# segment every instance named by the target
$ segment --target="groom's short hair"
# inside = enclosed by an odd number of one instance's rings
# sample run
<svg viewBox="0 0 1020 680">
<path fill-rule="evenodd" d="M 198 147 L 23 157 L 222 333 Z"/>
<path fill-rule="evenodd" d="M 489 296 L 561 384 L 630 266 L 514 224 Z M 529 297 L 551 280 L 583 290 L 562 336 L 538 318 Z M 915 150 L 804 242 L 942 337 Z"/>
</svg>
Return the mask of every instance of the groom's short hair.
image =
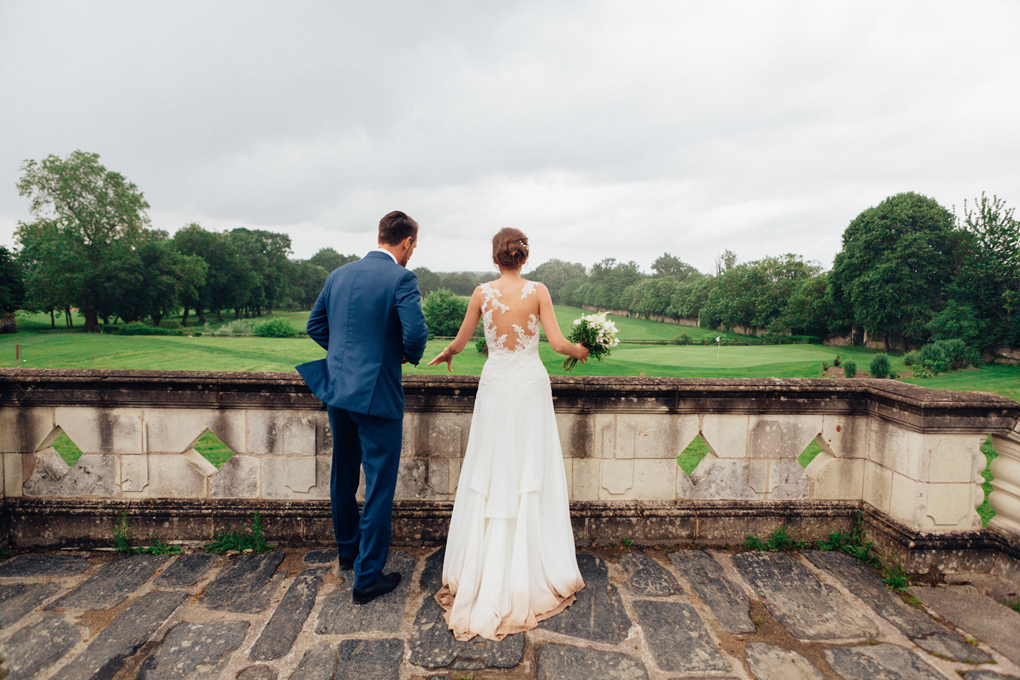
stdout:
<svg viewBox="0 0 1020 680">
<path fill-rule="evenodd" d="M 416 240 L 419 226 L 417 222 L 401 211 L 393 211 L 384 216 L 380 221 L 379 225 L 378 240 L 380 244 L 397 245 L 410 236 Z"/>
</svg>

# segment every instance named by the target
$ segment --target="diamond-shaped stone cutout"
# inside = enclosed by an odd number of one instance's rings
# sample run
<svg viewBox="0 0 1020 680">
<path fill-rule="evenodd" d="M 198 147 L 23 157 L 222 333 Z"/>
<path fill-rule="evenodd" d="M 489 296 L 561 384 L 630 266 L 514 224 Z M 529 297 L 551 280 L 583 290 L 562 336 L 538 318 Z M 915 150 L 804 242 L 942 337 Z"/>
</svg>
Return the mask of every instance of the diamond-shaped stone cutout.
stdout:
<svg viewBox="0 0 1020 680">
<path fill-rule="evenodd" d="M 825 441 L 820 433 L 815 438 L 811 440 L 798 457 L 798 461 L 803 468 L 808 476 L 813 478 L 817 476 L 826 465 L 835 458 L 833 451 Z"/>
<path fill-rule="evenodd" d="M 83 454 L 82 450 L 74 443 L 62 428 L 58 426 L 48 435 L 39 448 L 37 452 L 42 452 L 48 449 L 56 451 L 69 468 L 73 466 Z"/>
<path fill-rule="evenodd" d="M 690 477 L 694 471 L 711 451 L 710 447 L 701 434 L 699 433 L 680 454 L 677 458 L 678 466 Z"/>
<path fill-rule="evenodd" d="M 817 455 L 823 451 L 817 437 L 811 440 L 804 450 L 800 453 L 797 459 L 800 464 L 803 468 L 807 468 L 810 463 L 814 460 Z"/>
<path fill-rule="evenodd" d="M 214 466 L 217 470 L 223 466 L 235 453 L 214 433 L 207 428 L 200 437 L 188 449 L 195 451 L 206 461 Z"/>
</svg>

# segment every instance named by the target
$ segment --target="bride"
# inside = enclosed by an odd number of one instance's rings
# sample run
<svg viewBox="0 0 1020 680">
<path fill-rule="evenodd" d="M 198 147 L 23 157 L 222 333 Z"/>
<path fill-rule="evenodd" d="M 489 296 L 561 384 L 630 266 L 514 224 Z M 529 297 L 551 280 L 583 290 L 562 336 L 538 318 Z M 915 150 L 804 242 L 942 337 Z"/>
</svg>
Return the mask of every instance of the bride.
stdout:
<svg viewBox="0 0 1020 680">
<path fill-rule="evenodd" d="M 493 640 L 530 629 L 569 606 L 584 583 L 577 566 L 569 514 L 568 493 L 548 374 L 538 354 L 540 322 L 553 349 L 584 363 L 589 350 L 564 338 L 557 324 L 550 294 L 544 284 L 523 280 L 520 272 L 528 257 L 528 238 L 519 230 L 505 227 L 493 237 L 493 258 L 501 277 L 476 287 L 456 339 L 427 365 L 446 363 L 452 372 L 452 358 L 464 349 L 481 317 L 489 353 L 479 381 L 468 442 L 459 479 L 443 567 L 443 586 L 435 598 L 446 611 L 445 619 L 458 640 L 468 640 L 477 635 Z"/>
</svg>

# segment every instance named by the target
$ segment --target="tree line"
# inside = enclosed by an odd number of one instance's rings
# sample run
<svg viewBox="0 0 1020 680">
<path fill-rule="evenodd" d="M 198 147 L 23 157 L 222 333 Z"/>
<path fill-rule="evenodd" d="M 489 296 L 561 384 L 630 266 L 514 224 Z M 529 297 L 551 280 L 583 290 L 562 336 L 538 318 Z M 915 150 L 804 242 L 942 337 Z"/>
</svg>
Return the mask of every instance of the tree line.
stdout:
<svg viewBox="0 0 1020 680">
<path fill-rule="evenodd" d="M 358 258 L 325 246 L 307 260 L 293 259 L 289 235 L 264 230 L 239 228 L 223 232 L 210 231 L 194 222 L 173 234 L 151 227 L 146 211 L 150 206 L 137 186 L 103 166 L 97 154 L 76 151 L 64 158 L 52 155 L 40 161 L 26 160 L 18 186 L 20 194 L 29 199 L 32 221 L 19 223 L 15 236 L 19 247 L 16 253 L 0 246 L 0 333 L 16 330 L 13 312 L 20 310 L 50 313 L 53 327 L 59 312 L 66 326 L 74 326 L 74 309 L 83 318 L 85 331 L 95 331 L 112 321 L 132 322 L 148 319 L 156 326 L 171 316 L 181 315 L 181 325 L 187 325 L 192 312 L 203 325 L 210 313 L 221 319 L 225 310 L 237 318 L 262 315 L 277 309 L 310 309 L 331 271 Z M 444 289 L 468 295 L 479 282 L 496 277 L 487 273 L 435 273 L 420 267 L 417 272 L 423 294 Z"/>
<path fill-rule="evenodd" d="M 727 250 L 717 259 L 714 273 L 703 273 L 667 252 L 654 261 L 651 274 L 642 273 L 637 264 L 608 258 L 587 269 L 580 264 L 551 260 L 527 275 L 546 284 L 556 302 L 628 311 L 639 315 L 697 319 L 700 326 L 816 337 L 845 336 L 859 344 L 865 333 L 883 338 L 887 349 L 908 350 L 931 342 L 958 340 L 981 352 L 999 346 L 1020 347 L 1020 223 L 1002 199 L 983 195 L 972 203 L 964 202 L 963 214 L 958 217 L 932 199 L 915 193 L 900 193 L 860 213 L 844 231 L 842 247 L 830 271 L 793 253 L 738 264 L 736 254 Z"/>
<path fill-rule="evenodd" d="M 959 340 L 981 351 L 996 346 L 1020 346 L 1020 225 L 1003 199 L 982 195 L 957 216 L 929 197 L 902 192 L 859 214 L 844 231 L 842 247 L 829 271 L 792 253 L 741 263 L 730 249 L 717 258 L 714 272 L 704 273 L 668 252 L 657 258 L 647 274 L 636 263 L 607 258 L 590 267 L 553 258 L 525 275 L 547 285 L 556 303 L 624 310 L 640 315 L 695 319 L 704 327 L 822 337 L 837 335 L 860 341 L 864 332 L 883 337 L 889 349 L 908 349 L 939 340 Z M 310 309 L 331 270 L 358 258 L 325 247 L 307 260 L 292 259 L 289 235 L 243 228 L 218 233 L 190 223 L 173 235 L 150 227 L 144 195 L 121 175 L 104 168 L 96 154 L 77 151 L 66 157 L 25 162 L 17 189 L 30 201 L 31 222 L 18 223 L 16 253 L 0 247 L 0 315 L 11 329 L 14 310 L 40 311 L 63 314 L 67 325 L 73 324 L 72 309 L 79 310 L 87 331 L 99 330 L 99 322 L 149 320 L 155 324 L 180 313 L 185 326 L 192 312 L 203 325 L 207 315 L 257 316 L 275 309 Z M 495 272 L 433 272 L 424 267 L 415 269 L 423 296 L 441 290 L 468 296 L 480 282 L 496 278 Z"/>
</svg>

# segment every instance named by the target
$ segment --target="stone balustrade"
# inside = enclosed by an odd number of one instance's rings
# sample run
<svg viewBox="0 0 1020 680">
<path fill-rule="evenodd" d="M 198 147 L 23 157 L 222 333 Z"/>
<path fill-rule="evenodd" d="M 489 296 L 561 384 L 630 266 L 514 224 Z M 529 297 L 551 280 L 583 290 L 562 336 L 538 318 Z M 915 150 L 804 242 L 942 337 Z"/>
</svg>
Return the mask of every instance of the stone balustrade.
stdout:
<svg viewBox="0 0 1020 680">
<path fill-rule="evenodd" d="M 1020 405 L 999 395 L 932 390 L 894 381 L 813 379 L 707 379 L 554 377 L 553 391 L 577 538 L 583 543 L 611 543 L 627 537 L 648 542 L 739 543 L 747 533 L 763 534 L 784 520 L 804 537 L 815 538 L 848 526 L 858 511 L 866 511 L 871 529 L 888 546 L 973 556 L 993 544 L 1020 557 Z M 14 545 L 64 544 L 109 536 L 109 518 L 126 511 L 153 535 L 184 539 L 206 538 L 220 518 L 248 516 L 254 509 L 273 518 L 277 540 L 329 542 L 330 438 L 327 416 L 296 374 L 0 369 L 0 450 L 3 460 L 3 539 Z M 406 410 L 403 450 L 394 511 L 397 540 L 413 543 L 442 541 L 468 436 L 477 377 L 405 376 Z M 975 509 L 983 499 L 980 474 L 986 464 L 978 446 L 991 434 L 998 454 L 991 503 L 998 514 L 985 532 Z M 235 453 L 219 470 L 206 461 L 192 446 L 209 430 Z M 710 451 L 689 477 L 677 464 L 677 457 L 700 434 Z M 84 453 L 70 469 L 50 445 L 64 432 Z M 796 458 L 813 440 L 823 451 L 804 469 Z"/>
</svg>

